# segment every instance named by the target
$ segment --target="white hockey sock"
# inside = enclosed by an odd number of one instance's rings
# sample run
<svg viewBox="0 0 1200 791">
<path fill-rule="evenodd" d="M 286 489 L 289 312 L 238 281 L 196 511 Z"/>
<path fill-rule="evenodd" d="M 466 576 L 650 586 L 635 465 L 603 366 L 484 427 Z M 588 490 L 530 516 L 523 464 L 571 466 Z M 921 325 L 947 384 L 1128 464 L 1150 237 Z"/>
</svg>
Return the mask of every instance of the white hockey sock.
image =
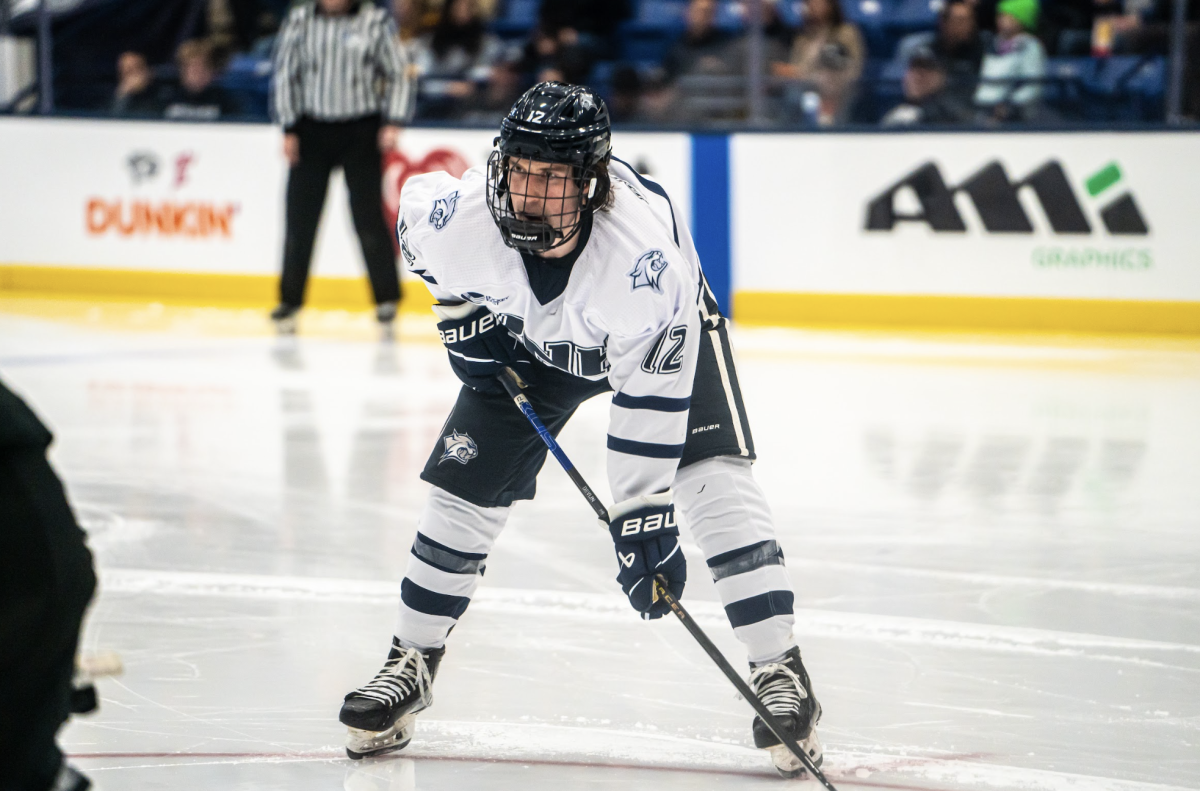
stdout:
<svg viewBox="0 0 1200 791">
<path fill-rule="evenodd" d="M 482 574 L 487 556 L 508 518 L 510 507 L 480 507 L 436 487 L 430 491 L 418 528 L 404 580 L 395 635 L 402 647 L 423 650 L 442 647 L 450 631 L 466 609 Z"/>
<path fill-rule="evenodd" d="M 673 487 L 676 505 L 682 513 L 705 557 L 735 634 L 746 647 L 751 663 L 762 663 L 782 655 L 796 644 L 792 631 L 794 594 L 776 539 L 772 517 L 764 494 L 752 475 L 750 461 L 728 456 L 708 459 L 681 469 L 676 476 Z"/>
</svg>

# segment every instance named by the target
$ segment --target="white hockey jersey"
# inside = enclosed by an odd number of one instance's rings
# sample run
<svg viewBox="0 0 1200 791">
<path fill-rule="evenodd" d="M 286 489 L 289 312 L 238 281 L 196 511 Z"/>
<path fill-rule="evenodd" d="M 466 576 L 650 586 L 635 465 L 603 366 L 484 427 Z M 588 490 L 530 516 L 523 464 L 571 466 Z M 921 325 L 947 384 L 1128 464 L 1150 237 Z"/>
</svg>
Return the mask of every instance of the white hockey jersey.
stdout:
<svg viewBox="0 0 1200 791">
<path fill-rule="evenodd" d="M 703 279 L 692 239 L 683 219 L 677 216 L 665 191 L 615 158 L 610 166 L 613 199 L 609 208 L 595 213 L 590 234 L 561 294 L 543 305 L 534 293 L 521 254 L 505 245 L 486 205 L 486 172 L 475 167 L 458 179 L 441 172 L 412 177 L 402 189 L 397 231 L 406 268 L 423 278 L 440 303 L 474 302 L 503 317 L 507 328 L 543 363 L 591 380 L 607 378 L 614 392 L 608 434 L 608 471 L 614 502 L 670 489 L 686 438 L 689 406 L 700 339 Z"/>
</svg>

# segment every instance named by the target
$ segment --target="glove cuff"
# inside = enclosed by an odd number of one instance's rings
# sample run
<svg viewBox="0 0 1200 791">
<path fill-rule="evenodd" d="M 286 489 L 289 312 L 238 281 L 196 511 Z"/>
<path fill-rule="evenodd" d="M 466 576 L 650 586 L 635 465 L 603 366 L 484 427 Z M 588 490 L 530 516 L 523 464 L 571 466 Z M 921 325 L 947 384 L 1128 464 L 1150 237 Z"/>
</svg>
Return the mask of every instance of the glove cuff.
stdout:
<svg viewBox="0 0 1200 791">
<path fill-rule="evenodd" d="M 638 541 L 662 535 L 680 535 L 671 493 L 667 491 L 659 494 L 639 496 L 614 505 L 609 511 L 610 523 L 601 525 L 607 529 L 615 542 Z"/>
<path fill-rule="evenodd" d="M 438 316 L 441 321 L 455 321 L 464 319 L 476 311 L 480 309 L 480 306 L 470 302 L 464 302 L 458 304 L 450 305 L 437 303 L 431 306 L 434 313 Z"/>
</svg>

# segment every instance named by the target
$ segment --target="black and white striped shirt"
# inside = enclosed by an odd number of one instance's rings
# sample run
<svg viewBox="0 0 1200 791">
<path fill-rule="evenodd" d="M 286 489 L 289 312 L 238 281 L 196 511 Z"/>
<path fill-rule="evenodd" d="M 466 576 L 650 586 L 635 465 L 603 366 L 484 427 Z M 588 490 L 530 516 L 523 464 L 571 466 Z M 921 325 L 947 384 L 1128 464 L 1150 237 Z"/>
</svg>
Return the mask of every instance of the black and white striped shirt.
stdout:
<svg viewBox="0 0 1200 791">
<path fill-rule="evenodd" d="M 395 22 L 387 11 L 363 0 L 346 15 L 330 16 L 318 10 L 316 3 L 310 2 L 292 9 L 280 33 L 275 66 L 274 91 L 277 120 L 288 130 L 303 116 L 323 121 L 339 121 L 379 114 L 388 123 L 403 123 L 412 116 L 414 93 L 407 58 L 399 42 Z"/>
</svg>

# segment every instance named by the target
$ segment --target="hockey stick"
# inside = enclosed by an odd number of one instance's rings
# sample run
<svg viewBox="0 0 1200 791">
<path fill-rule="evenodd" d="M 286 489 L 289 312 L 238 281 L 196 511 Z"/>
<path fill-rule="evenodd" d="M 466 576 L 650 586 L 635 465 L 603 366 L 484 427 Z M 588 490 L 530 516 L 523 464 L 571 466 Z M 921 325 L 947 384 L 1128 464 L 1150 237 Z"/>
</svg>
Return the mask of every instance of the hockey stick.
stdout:
<svg viewBox="0 0 1200 791">
<path fill-rule="evenodd" d="M 548 448 L 592 507 L 599 518 L 606 523 L 610 521 L 606 508 L 577 470 L 540 419 L 522 391 L 528 385 L 510 368 L 506 366 L 498 378 L 509 395 L 532 425 Z"/>
<path fill-rule="evenodd" d="M 815 778 L 829 791 L 837 791 L 806 753 L 786 731 L 775 717 L 729 663 L 711 640 L 667 588 L 667 580 L 661 575 L 656 575 L 655 582 L 656 594 L 665 601 L 687 630 L 751 706 L 771 731 L 802 763 L 811 776 Z M 511 368 L 506 367 L 498 378 L 508 393 L 601 519 L 609 522 L 607 510 L 578 472 L 537 415 L 522 390 L 526 385 Z"/>
<path fill-rule="evenodd" d="M 811 776 L 815 778 L 829 791 L 837 790 L 815 765 L 801 746 L 784 730 L 779 722 L 726 659 L 668 588 L 666 578 L 661 574 L 655 576 L 655 587 L 658 596 L 668 603 L 672 611 L 723 673 L 733 684 L 740 694 L 751 706 L 771 731 L 802 763 Z"/>
</svg>

